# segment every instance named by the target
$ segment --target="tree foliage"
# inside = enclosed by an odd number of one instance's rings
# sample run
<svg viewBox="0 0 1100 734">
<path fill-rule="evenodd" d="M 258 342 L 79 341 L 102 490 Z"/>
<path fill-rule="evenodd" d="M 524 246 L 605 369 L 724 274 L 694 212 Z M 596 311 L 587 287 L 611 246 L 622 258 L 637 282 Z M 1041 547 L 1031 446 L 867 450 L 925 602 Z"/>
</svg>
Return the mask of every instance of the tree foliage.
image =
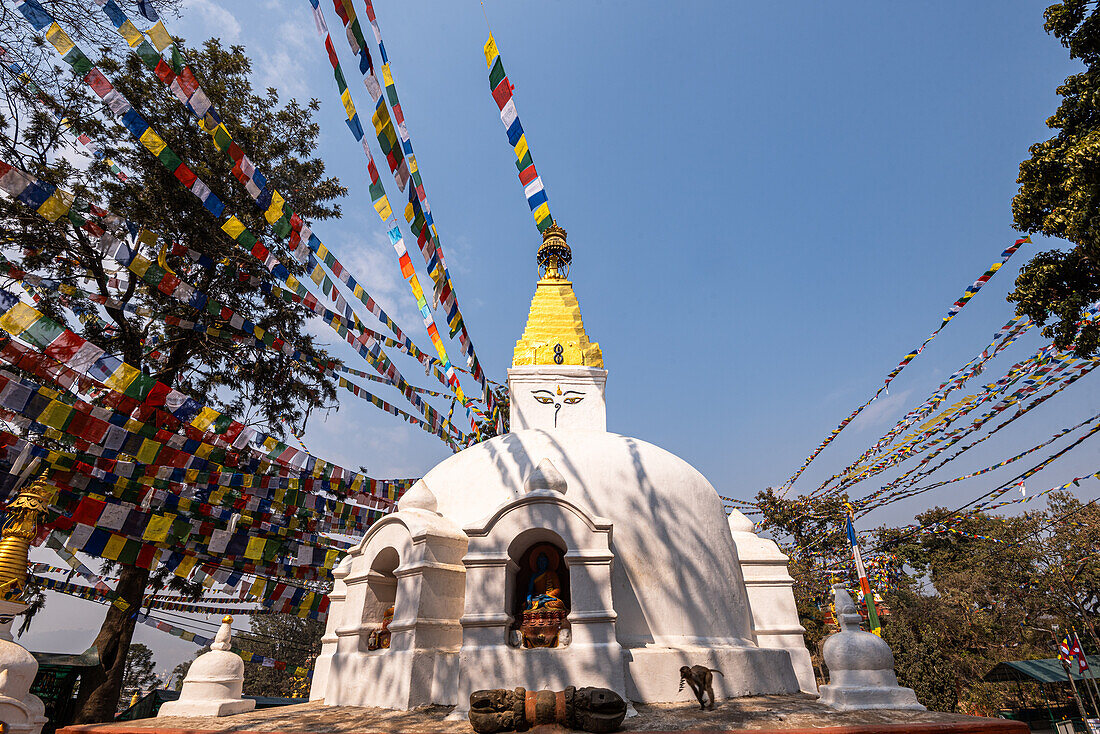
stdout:
<svg viewBox="0 0 1100 734">
<path fill-rule="evenodd" d="M 141 643 L 132 643 L 129 647 L 123 678 L 122 686 L 118 709 L 122 710 L 128 707 L 132 698 L 136 694 L 140 695 L 158 686 L 160 681 L 155 672 L 155 664 L 152 651 L 149 647 Z"/>
<path fill-rule="evenodd" d="M 900 684 L 913 688 L 921 702 L 933 710 L 990 715 L 1009 705 L 1042 705 L 1039 690 L 1017 688 L 980 682 L 982 677 L 1001 661 L 1053 657 L 1053 634 L 1076 628 L 1087 654 L 1097 654 L 1100 646 L 1092 620 L 1100 610 L 1100 556 L 1094 551 L 1100 541 L 1100 505 L 1082 502 L 1068 491 L 1050 494 L 1047 507 L 1015 515 L 957 513 L 938 506 L 918 514 L 913 525 L 901 528 L 879 527 L 861 537 L 865 562 L 888 568 L 888 582 L 872 584 L 883 600 L 880 610 L 884 639 L 891 645 Z M 797 606 L 821 684 L 827 679 L 820 657 L 820 641 L 838 628 L 826 622 L 829 616 L 829 582 L 834 575 L 856 590 L 857 581 L 850 565 L 851 551 L 843 536 L 844 498 L 832 496 L 783 498 L 767 489 L 756 497 L 764 514 L 758 530 L 771 534 L 789 555 Z"/>
<path fill-rule="evenodd" d="M 1100 298 L 1100 158 L 1097 154 L 1100 149 L 1100 7 L 1087 0 L 1069 0 L 1049 6 L 1045 12 L 1045 29 L 1067 48 L 1072 59 L 1081 59 L 1086 69 L 1067 78 L 1057 90 L 1063 101 L 1046 125 L 1058 132 L 1051 138 L 1030 147 L 1030 158 L 1020 163 L 1019 190 L 1012 203 L 1014 223 L 1018 230 L 1065 239 L 1074 245 L 1070 251 L 1055 250 L 1039 253 L 1023 268 L 1008 299 L 1017 304 L 1017 311 L 1044 325 L 1043 333 L 1062 349 L 1073 345 L 1078 356 L 1091 356 L 1100 344 L 1100 326 L 1094 322 L 1080 324 L 1085 307 Z"/>
<path fill-rule="evenodd" d="M 132 244 L 151 260 L 163 259 L 180 278 L 306 353 L 329 359 L 305 329 L 308 310 L 255 287 L 258 281 L 272 279 L 266 269 L 220 230 L 219 223 L 174 176 L 106 112 L 98 99 L 34 37 L 6 7 L 0 23 L 1 42 L 39 83 L 37 89 L 5 71 L 0 102 L 0 158 L 162 236 L 158 245 Z M 0 254 L 24 270 L 79 289 L 75 296 L 44 288 L 36 293 L 40 310 L 131 365 L 245 423 L 279 436 L 303 427 L 311 412 L 332 403 L 336 392 L 331 378 L 276 351 L 255 348 L 230 338 L 231 326 L 172 298 L 101 258 L 84 232 L 65 219 L 50 224 L 17 201 L 0 197 L 0 220 L 6 236 Z M 347 192 L 314 154 L 319 129 L 313 118 L 320 104 L 281 100 L 275 90 L 253 91 L 250 62 L 243 49 L 210 40 L 186 59 L 240 145 L 297 212 L 310 221 L 340 216 L 334 200 Z M 232 164 L 157 78 L 123 45 L 103 45 L 96 64 L 182 159 L 254 233 L 270 231 L 260 211 L 231 172 Z M 133 615 L 110 606 L 96 642 L 102 665 L 81 683 L 78 723 L 110 720 L 119 697 L 134 622 Z M 116 592 L 136 610 L 148 588 L 170 586 L 197 595 L 201 587 L 184 585 L 162 567 L 158 574 L 123 564 Z M 88 43 L 117 36 L 100 10 L 89 4 L 60 0 L 45 3 L 50 12 L 70 12 L 85 24 L 78 35 Z M 103 161 L 84 156 L 69 141 L 77 133 L 87 133 L 129 174 L 129 182 L 120 181 Z M 175 242 L 212 258 L 220 266 L 205 270 L 186 257 L 169 254 L 165 242 Z M 264 244 L 297 275 L 303 274 L 283 243 L 272 237 Z M 220 336 L 172 326 L 169 317 L 179 317 L 222 330 Z M 169 431 L 179 429 L 170 414 L 150 410 L 139 417 Z M 142 317 L 121 308 L 97 306 L 85 293 L 111 298 L 142 310 Z"/>
</svg>

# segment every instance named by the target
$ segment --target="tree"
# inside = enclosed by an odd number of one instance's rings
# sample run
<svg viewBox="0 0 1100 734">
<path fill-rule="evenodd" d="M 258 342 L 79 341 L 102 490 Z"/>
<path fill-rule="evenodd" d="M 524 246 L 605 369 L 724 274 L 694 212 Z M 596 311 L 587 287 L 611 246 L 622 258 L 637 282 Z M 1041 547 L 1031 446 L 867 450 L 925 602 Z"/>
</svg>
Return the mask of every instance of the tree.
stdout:
<svg viewBox="0 0 1100 734">
<path fill-rule="evenodd" d="M 287 664 L 282 670 L 250 662 L 246 662 L 245 683 L 245 694 L 252 695 L 290 698 L 303 696 L 301 677 L 294 673 L 296 667 L 312 668 L 313 662 L 320 653 L 321 641 L 325 626 L 323 622 L 301 618 L 288 614 L 252 615 L 250 624 L 251 632 L 241 637 L 248 639 L 248 649 Z M 308 696 L 308 685 L 304 694 Z"/>
<path fill-rule="evenodd" d="M 118 710 L 122 710 L 128 707 L 134 694 L 141 694 L 158 686 L 160 682 L 158 677 L 155 673 L 155 667 L 152 650 L 142 643 L 133 643 L 129 647 L 126 661 Z"/>
<path fill-rule="evenodd" d="M 1100 326 L 1095 322 L 1080 323 L 1085 308 L 1100 297 L 1100 161 L 1095 154 L 1100 127 L 1100 8 L 1088 0 L 1069 0 L 1049 6 L 1044 13 L 1046 31 L 1054 35 L 1069 50 L 1070 58 L 1082 60 L 1086 70 L 1068 77 L 1056 90 L 1063 100 L 1054 115 L 1048 119 L 1047 126 L 1058 131 L 1055 136 L 1030 148 L 1031 157 L 1020 164 L 1019 191 L 1012 203 L 1014 223 L 1018 230 L 1066 239 L 1074 246 L 1069 252 L 1056 250 L 1039 253 L 1023 268 L 1007 300 L 1017 304 L 1017 314 L 1026 314 L 1044 327 L 1043 333 L 1062 349 L 1072 345 L 1079 356 L 1091 356 L 1100 344 Z"/>
<path fill-rule="evenodd" d="M 74 295 L 44 290 L 38 308 L 129 364 L 245 423 L 279 436 L 304 425 L 310 413 L 335 399 L 332 379 L 277 352 L 239 343 L 228 336 L 232 327 L 127 276 L 112 284 L 112 272 L 92 247 L 87 234 L 64 219 L 50 224 L 13 199 L 0 201 L 0 219 L 7 238 L 2 254 L 25 270 L 143 310 L 141 318 L 119 307 L 98 308 L 79 291 Z M 309 311 L 250 285 L 250 279 L 272 280 L 268 271 L 222 232 L 217 219 L 112 118 L 100 120 L 101 104 L 68 70 L 57 67 L 47 103 L 14 76 L 3 76 L 6 109 L 0 111 L 0 158 L 157 233 L 221 263 L 217 268 L 202 268 L 191 261 L 139 243 L 136 247 L 154 260 L 161 256 L 179 277 L 305 353 L 329 360 L 303 328 Z M 243 48 L 210 40 L 189 59 L 192 69 L 238 143 L 297 212 L 310 221 L 339 216 L 339 207 L 328 203 L 347 192 L 313 154 L 319 127 L 312 119 L 320 103 L 281 102 L 274 89 L 256 95 L 250 83 L 251 66 Z M 105 48 L 97 66 L 179 155 L 254 233 L 270 231 L 260 211 L 231 172 L 232 163 L 195 124 L 188 112 L 133 53 Z M 76 722 L 87 723 L 111 719 L 120 692 L 137 610 L 147 589 L 180 585 L 162 566 L 157 572 L 122 564 L 115 593 L 130 605 L 130 612 L 111 605 L 95 642 L 102 663 L 82 680 Z M 92 134 L 131 178 L 121 183 L 100 159 L 83 168 L 56 154 L 66 134 L 55 113 L 68 117 L 75 133 Z M 219 336 L 169 325 L 170 316 L 187 319 L 224 330 Z M 283 241 L 265 240 L 272 253 L 301 276 Z M 141 417 L 171 431 L 179 428 L 170 415 L 157 410 L 143 413 Z M 37 75 L 49 80 L 49 68 Z"/>
<path fill-rule="evenodd" d="M 825 682 L 822 644 L 829 631 L 826 624 L 826 614 L 831 602 L 831 579 L 836 574 L 848 580 L 847 562 L 851 554 L 845 535 L 844 519 L 847 512 L 847 494 L 832 494 L 818 497 L 800 496 L 788 499 L 777 494 L 772 487 L 757 493 L 756 502 L 762 514 L 758 529 L 770 534 L 790 558 L 788 570 L 794 580 L 793 590 L 800 620 L 805 630 L 804 637 L 820 681 Z"/>
</svg>

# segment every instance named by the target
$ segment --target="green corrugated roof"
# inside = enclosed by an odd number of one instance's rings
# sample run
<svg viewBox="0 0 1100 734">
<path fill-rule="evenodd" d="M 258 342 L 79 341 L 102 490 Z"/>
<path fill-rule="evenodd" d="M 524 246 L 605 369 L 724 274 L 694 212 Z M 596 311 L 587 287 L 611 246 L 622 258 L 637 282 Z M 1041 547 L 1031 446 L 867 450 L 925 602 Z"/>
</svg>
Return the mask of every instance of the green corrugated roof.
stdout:
<svg viewBox="0 0 1100 734">
<path fill-rule="evenodd" d="M 1030 680 L 1045 683 L 1067 683 L 1066 672 L 1057 658 L 1009 661 L 1000 663 L 984 676 L 983 680 L 993 682 L 1019 680 L 1023 681 Z M 1077 665 L 1074 661 L 1071 665 L 1071 675 L 1075 681 L 1082 681 L 1085 677 L 1100 680 L 1096 666 L 1090 667 L 1084 678 L 1076 672 Z M 1092 661 L 1100 665 L 1100 661 Z"/>
</svg>

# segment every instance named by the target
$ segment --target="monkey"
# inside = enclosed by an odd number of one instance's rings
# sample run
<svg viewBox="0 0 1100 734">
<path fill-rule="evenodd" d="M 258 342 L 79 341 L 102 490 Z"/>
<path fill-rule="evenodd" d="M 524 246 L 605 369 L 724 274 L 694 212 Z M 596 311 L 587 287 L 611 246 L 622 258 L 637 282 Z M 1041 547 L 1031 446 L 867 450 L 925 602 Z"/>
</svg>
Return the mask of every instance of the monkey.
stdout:
<svg viewBox="0 0 1100 734">
<path fill-rule="evenodd" d="M 712 685 L 714 672 L 725 677 L 722 672 L 716 669 L 712 669 L 699 665 L 695 666 L 681 666 L 680 671 L 680 684 L 678 690 L 682 691 L 685 681 L 689 685 L 700 704 L 700 710 L 706 710 L 707 706 L 704 703 L 704 693 L 709 694 L 710 699 L 709 710 L 715 710 L 715 696 Z"/>
</svg>

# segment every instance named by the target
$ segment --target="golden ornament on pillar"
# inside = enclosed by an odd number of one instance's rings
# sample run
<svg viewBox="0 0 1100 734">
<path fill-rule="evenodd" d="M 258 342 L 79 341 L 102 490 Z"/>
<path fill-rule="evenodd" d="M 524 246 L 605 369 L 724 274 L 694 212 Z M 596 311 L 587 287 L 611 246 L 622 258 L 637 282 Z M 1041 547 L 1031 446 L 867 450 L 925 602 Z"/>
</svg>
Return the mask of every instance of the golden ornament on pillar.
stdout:
<svg viewBox="0 0 1100 734">
<path fill-rule="evenodd" d="M 49 504 L 56 490 L 48 481 L 45 470 L 36 480 L 19 492 L 18 496 L 6 507 L 6 516 L 0 534 L 0 598 L 8 600 L 19 600 L 26 583 L 30 543 L 37 535 L 41 519 L 46 515 Z"/>
<path fill-rule="evenodd" d="M 554 223 L 543 232 L 543 242 L 536 254 L 540 276 L 524 331 L 514 350 L 512 366 L 531 365 L 575 365 L 603 368 L 602 354 L 598 343 L 590 342 L 585 330 L 577 299 L 568 277 L 572 256 L 566 240 L 566 231 Z"/>
</svg>

